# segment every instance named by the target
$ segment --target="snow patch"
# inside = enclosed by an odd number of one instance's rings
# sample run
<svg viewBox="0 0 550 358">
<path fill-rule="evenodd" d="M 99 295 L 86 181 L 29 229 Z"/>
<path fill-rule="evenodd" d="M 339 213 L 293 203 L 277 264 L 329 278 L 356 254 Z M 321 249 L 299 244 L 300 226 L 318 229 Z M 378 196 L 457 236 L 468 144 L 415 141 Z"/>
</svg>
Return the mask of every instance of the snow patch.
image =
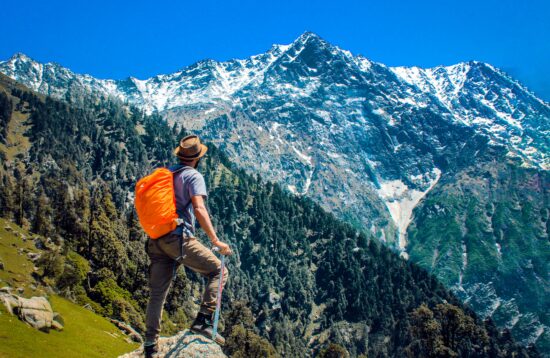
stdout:
<svg viewBox="0 0 550 358">
<path fill-rule="evenodd" d="M 323 119 L 324 121 L 329 122 L 331 121 L 330 113 L 326 111 L 322 110 L 317 110 L 316 113 L 319 117 Z"/>
<path fill-rule="evenodd" d="M 309 156 L 303 153 L 298 150 L 293 146 L 292 148 L 294 152 L 298 155 L 299 158 L 306 162 L 309 166 L 313 166 L 312 157 L 313 156 Z"/>
<path fill-rule="evenodd" d="M 385 203 L 398 230 L 399 238 L 399 248 L 404 251 L 407 245 L 406 234 L 407 228 L 412 219 L 412 214 L 413 210 L 420 201 L 433 187 L 439 180 L 442 172 L 437 168 L 433 168 L 431 172 L 425 173 L 424 177 L 428 180 L 428 186 L 426 190 L 422 191 L 414 189 L 410 189 L 400 180 L 380 181 L 380 188 L 376 190 L 378 194 Z"/>
<path fill-rule="evenodd" d="M 314 171 L 312 170 L 311 170 L 307 178 L 306 177 L 306 182 L 304 186 L 304 192 L 303 190 L 302 195 L 304 195 L 308 192 L 312 182 L 312 179 Z"/>
<path fill-rule="evenodd" d="M 463 240 L 461 244 L 462 252 L 462 265 L 461 270 L 459 274 L 459 280 L 458 284 L 462 289 L 463 279 L 464 273 L 468 264 L 468 256 L 466 243 Z"/>
<path fill-rule="evenodd" d="M 466 246 L 465 242 L 462 242 L 462 246 L 461 244 L 462 250 L 462 269 L 465 270 L 467 266 L 468 262 L 467 246 Z"/>
<path fill-rule="evenodd" d="M 393 126 L 397 125 L 396 124 L 396 122 L 393 118 L 393 117 L 388 114 L 385 110 L 381 108 L 376 108 L 378 109 L 375 109 L 371 112 L 373 113 L 380 116 L 386 120 L 388 121 L 388 125 Z"/>
</svg>

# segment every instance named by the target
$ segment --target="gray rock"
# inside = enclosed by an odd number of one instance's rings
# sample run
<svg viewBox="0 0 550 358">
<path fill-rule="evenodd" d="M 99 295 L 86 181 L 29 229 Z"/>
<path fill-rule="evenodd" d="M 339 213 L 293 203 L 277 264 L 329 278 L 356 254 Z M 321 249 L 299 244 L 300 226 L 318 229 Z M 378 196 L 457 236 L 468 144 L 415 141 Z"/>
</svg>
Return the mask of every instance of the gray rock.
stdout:
<svg viewBox="0 0 550 358">
<path fill-rule="evenodd" d="M 39 259 L 41 255 L 40 253 L 29 252 L 28 254 L 27 252 L 27 257 L 32 261 L 34 262 L 35 261 Z"/>
<path fill-rule="evenodd" d="M 43 297 L 34 297 L 26 302 L 20 302 L 20 306 L 15 311 L 20 319 L 29 324 L 35 329 L 47 331 L 52 328 L 53 318 L 53 313 L 48 301 Z"/>
<path fill-rule="evenodd" d="M 0 292 L 0 302 L 5 305 L 9 313 L 17 315 L 22 320 L 38 330 L 48 331 L 52 328 L 59 330 L 63 330 L 63 319 L 56 313 L 54 313 L 48 300 L 44 297 L 33 297 L 28 299 L 4 292 Z"/>
<path fill-rule="evenodd" d="M 226 358 L 226 356 L 221 349 L 219 345 L 215 343 L 211 340 L 203 336 L 195 334 L 187 330 L 185 330 L 172 337 L 160 338 L 159 343 L 159 357 L 182 358 Z M 143 346 L 134 351 L 124 355 L 118 358 L 134 358 L 143 357 Z"/>
<path fill-rule="evenodd" d="M 9 293 L 11 289 L 10 287 L 3 287 L 0 291 L 0 303 L 2 303 L 10 314 L 14 314 L 14 308 L 18 307 L 18 301 L 17 296 L 13 295 Z"/>
</svg>

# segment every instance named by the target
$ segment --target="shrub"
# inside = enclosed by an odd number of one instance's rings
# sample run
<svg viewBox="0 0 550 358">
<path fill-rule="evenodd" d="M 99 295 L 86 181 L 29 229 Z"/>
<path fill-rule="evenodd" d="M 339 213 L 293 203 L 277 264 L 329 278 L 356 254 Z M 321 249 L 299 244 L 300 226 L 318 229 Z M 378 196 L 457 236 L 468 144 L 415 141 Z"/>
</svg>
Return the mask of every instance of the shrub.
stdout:
<svg viewBox="0 0 550 358">
<path fill-rule="evenodd" d="M 330 343 L 328 346 L 320 351 L 317 357 L 322 358 L 348 358 L 349 354 L 344 347 L 334 343 Z"/>
</svg>

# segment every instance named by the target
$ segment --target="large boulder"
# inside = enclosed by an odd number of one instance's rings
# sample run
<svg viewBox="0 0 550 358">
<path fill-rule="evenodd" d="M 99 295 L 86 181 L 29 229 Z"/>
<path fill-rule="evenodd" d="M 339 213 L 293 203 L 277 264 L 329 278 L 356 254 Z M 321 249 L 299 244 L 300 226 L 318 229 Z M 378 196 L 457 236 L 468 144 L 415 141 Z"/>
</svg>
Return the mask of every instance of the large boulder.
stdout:
<svg viewBox="0 0 550 358">
<path fill-rule="evenodd" d="M 59 330 L 63 330 L 62 318 L 56 313 L 54 313 L 48 300 L 44 297 L 32 297 L 29 299 L 5 292 L 0 292 L 0 301 L 7 309 L 9 313 L 16 315 L 23 321 L 35 328 L 39 330 L 47 331 L 52 328 Z"/>
<path fill-rule="evenodd" d="M 174 336 L 159 339 L 159 357 L 182 358 L 227 358 L 221 349 L 220 346 L 204 336 L 195 334 L 187 330 L 185 330 Z M 136 350 L 118 358 L 138 358 L 143 357 L 143 346 Z"/>
</svg>

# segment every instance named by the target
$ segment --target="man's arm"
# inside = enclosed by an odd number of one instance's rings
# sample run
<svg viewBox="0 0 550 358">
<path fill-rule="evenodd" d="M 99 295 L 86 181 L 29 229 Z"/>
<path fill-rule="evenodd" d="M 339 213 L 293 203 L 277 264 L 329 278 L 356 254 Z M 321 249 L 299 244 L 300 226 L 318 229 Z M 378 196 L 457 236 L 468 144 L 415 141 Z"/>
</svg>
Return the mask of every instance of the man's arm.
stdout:
<svg viewBox="0 0 550 358">
<path fill-rule="evenodd" d="M 201 227 L 205 232 L 210 239 L 213 245 L 219 248 L 221 254 L 225 255 L 229 255 L 232 253 L 230 247 L 225 243 L 219 240 L 210 219 L 209 214 L 205 206 L 203 196 L 197 195 L 191 198 L 192 203 L 194 210 L 195 215 Z"/>
</svg>

